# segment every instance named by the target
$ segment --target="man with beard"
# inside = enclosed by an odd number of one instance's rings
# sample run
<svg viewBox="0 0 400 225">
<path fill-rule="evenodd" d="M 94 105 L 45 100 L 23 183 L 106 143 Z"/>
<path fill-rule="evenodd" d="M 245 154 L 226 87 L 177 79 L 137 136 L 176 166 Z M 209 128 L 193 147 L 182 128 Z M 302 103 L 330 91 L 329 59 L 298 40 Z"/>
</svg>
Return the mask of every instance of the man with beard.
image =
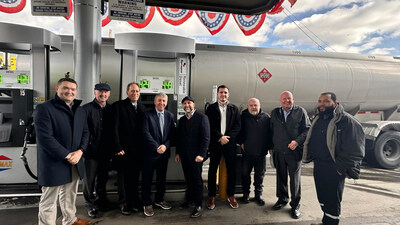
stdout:
<svg viewBox="0 0 400 225">
<path fill-rule="evenodd" d="M 288 91 L 283 91 L 280 98 L 281 107 L 275 108 L 271 113 L 271 126 L 273 130 L 273 157 L 276 168 L 276 173 L 277 181 L 276 194 L 279 200 L 273 205 L 273 209 L 278 210 L 284 207 L 289 202 L 288 187 L 288 172 L 290 179 L 290 187 L 291 199 L 290 204 L 291 208 L 291 215 L 294 219 L 298 219 L 300 215 L 301 183 L 300 185 L 301 170 L 302 147 L 306 137 L 307 132 L 310 126 L 310 122 L 305 109 L 294 104 L 294 99 L 292 93 Z"/>
<path fill-rule="evenodd" d="M 256 98 L 252 98 L 248 100 L 248 108 L 241 113 L 241 131 L 238 140 L 243 151 L 242 166 L 242 180 L 243 196 L 242 201 L 247 204 L 250 200 L 249 198 L 251 179 L 251 173 L 254 167 L 254 187 L 255 196 L 253 200 L 260 206 L 266 205 L 262 196 L 264 175 L 266 170 L 266 155 L 272 146 L 272 133 L 270 127 L 270 118 L 268 114 L 264 113 L 260 107 L 260 101 Z"/>
<path fill-rule="evenodd" d="M 84 105 L 83 108 L 86 110 L 88 126 L 90 134 L 89 145 L 83 156 L 85 160 L 85 171 L 84 188 L 83 192 L 85 200 L 85 206 L 90 217 L 95 218 L 99 216 L 98 211 L 98 207 L 104 208 L 106 205 L 106 192 L 105 188 L 108 177 L 109 158 L 106 153 L 109 149 L 108 148 L 109 137 L 105 135 L 104 131 L 109 131 L 109 129 L 104 122 L 110 120 L 111 114 L 110 110 L 111 108 L 107 101 L 110 95 L 111 87 L 105 83 L 99 83 L 95 85 L 94 91 L 95 99 L 91 102 Z M 95 187 L 97 196 L 94 193 Z"/>
<path fill-rule="evenodd" d="M 229 88 L 224 85 L 220 85 L 217 89 L 217 95 L 218 101 L 212 104 L 207 109 L 205 114 L 209 117 L 211 137 L 210 142 L 210 163 L 208 175 L 208 186 L 209 190 L 208 197 L 207 208 L 211 210 L 215 208 L 216 184 L 216 175 L 221 158 L 223 155 L 226 163 L 228 180 L 227 189 L 228 200 L 231 208 L 235 209 L 239 207 L 239 204 L 234 196 L 235 192 L 236 176 L 236 140 L 240 130 L 240 114 L 238 108 L 233 104 L 228 101 L 229 95 Z"/>
<path fill-rule="evenodd" d="M 140 94 L 139 83 L 132 82 L 127 85 L 126 93 L 128 97 L 126 99 L 118 101 L 113 104 L 114 124 L 113 130 L 114 132 L 114 142 L 113 154 L 115 154 L 113 165 L 116 165 L 118 173 L 118 188 L 119 200 L 122 201 L 121 213 L 128 216 L 134 212 L 138 212 L 141 207 L 141 203 L 139 199 L 138 190 L 138 183 L 143 160 L 143 141 L 141 132 L 143 115 L 145 108 L 143 104 L 139 100 Z"/>
<path fill-rule="evenodd" d="M 184 174 L 187 186 L 186 201 L 182 206 L 188 206 L 192 203 L 194 203 L 194 208 L 190 217 L 195 218 L 201 216 L 202 207 L 203 189 L 202 169 L 203 161 L 206 156 L 210 138 L 210 130 L 208 118 L 203 114 L 195 110 L 195 104 L 193 98 L 186 96 L 182 101 L 182 105 L 186 115 L 180 118 L 178 126 L 178 139 L 175 160 L 177 162 L 181 161 Z"/>
<path fill-rule="evenodd" d="M 324 213 L 322 224 L 327 225 L 334 225 L 339 224 L 339 220 L 341 209 L 341 202 L 344 188 L 345 176 L 355 179 L 359 178 L 361 162 L 365 154 L 365 136 L 361 124 L 352 116 L 343 110 L 342 105 L 337 102 L 336 95 L 332 92 L 325 92 L 320 95 L 318 102 L 318 114 L 315 118 L 307 135 L 307 138 L 304 144 L 303 161 L 306 163 L 314 161 L 314 178 L 318 200 Z"/>
</svg>

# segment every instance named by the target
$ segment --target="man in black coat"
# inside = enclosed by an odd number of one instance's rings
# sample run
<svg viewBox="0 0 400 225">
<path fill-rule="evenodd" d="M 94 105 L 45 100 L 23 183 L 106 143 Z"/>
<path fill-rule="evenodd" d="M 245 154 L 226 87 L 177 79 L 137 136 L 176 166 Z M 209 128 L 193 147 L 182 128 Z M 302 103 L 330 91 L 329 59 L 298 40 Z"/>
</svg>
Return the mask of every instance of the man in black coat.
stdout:
<svg viewBox="0 0 400 225">
<path fill-rule="evenodd" d="M 203 193 L 203 186 L 202 171 L 203 161 L 206 156 L 210 140 L 210 127 L 208 117 L 201 113 L 195 110 L 195 106 L 194 99 L 189 96 L 182 99 L 182 105 L 186 115 L 180 118 L 178 126 L 178 139 L 175 160 L 177 162 L 181 161 L 184 174 L 187 186 L 186 201 L 183 205 L 189 205 L 193 202 L 195 206 L 191 214 L 191 218 L 201 217 Z"/>
<path fill-rule="evenodd" d="M 118 191 L 121 202 L 125 197 L 125 202 L 121 208 L 121 213 L 125 215 L 129 215 L 141 208 L 141 204 L 138 193 L 138 185 L 141 168 L 142 168 L 143 156 L 142 120 L 145 109 L 144 105 L 139 101 L 140 93 L 139 84 L 132 82 L 127 85 L 126 93 L 128 97 L 126 99 L 115 102 L 112 107 L 114 118 L 114 125 L 113 129 L 114 133 L 114 139 L 113 154 L 115 154 L 113 165 L 116 165 L 118 174 Z"/>
<path fill-rule="evenodd" d="M 250 199 L 249 198 L 251 179 L 251 173 L 254 167 L 254 187 L 255 196 L 253 200 L 259 205 L 262 206 L 266 204 L 262 196 L 264 175 L 266 170 L 266 155 L 272 146 L 272 132 L 270 128 L 270 118 L 268 114 L 263 112 L 260 106 L 260 101 L 256 98 L 251 98 L 248 102 L 248 108 L 241 113 L 241 131 L 238 140 L 241 146 L 243 152 L 242 165 L 242 179 L 243 197 L 242 199 L 244 203 L 249 203 Z"/>
<path fill-rule="evenodd" d="M 234 196 L 235 192 L 236 176 L 236 140 L 240 130 L 240 114 L 237 107 L 228 101 L 229 95 L 229 91 L 228 87 L 224 85 L 220 85 L 217 89 L 217 95 L 218 101 L 212 104 L 207 108 L 206 113 L 209 119 L 210 125 L 211 140 L 210 141 L 210 163 L 208 175 L 208 187 L 209 189 L 207 207 L 211 210 L 215 208 L 216 184 L 216 174 L 222 155 L 224 156 L 226 162 L 228 179 L 227 191 L 229 204 L 234 209 L 240 207 Z"/>
<path fill-rule="evenodd" d="M 155 96 L 154 102 L 155 108 L 145 112 L 143 122 L 143 128 L 142 130 L 143 140 L 145 144 L 144 163 L 142 175 L 142 198 L 144 206 L 144 214 L 147 216 L 153 216 L 154 214 L 151 197 L 151 188 L 154 171 L 156 171 L 156 188 L 157 190 L 154 205 L 166 210 L 172 209 L 168 203 L 164 201 L 166 175 L 170 153 L 171 142 L 175 136 L 175 128 L 174 115 L 165 109 L 168 102 L 168 96 L 164 93 L 160 93 Z"/>
<path fill-rule="evenodd" d="M 80 105 L 81 101 L 75 99 L 77 88 L 77 84 L 75 80 L 67 77 L 59 80 L 56 87 L 56 94 L 55 98 L 38 105 L 36 109 L 34 120 L 38 146 L 38 184 L 43 187 L 39 205 L 39 224 L 56 224 L 57 214 L 57 200 L 60 200 L 61 210 L 63 215 L 62 224 L 89 224 L 89 220 L 82 220 L 76 217 L 76 208 L 75 204 L 78 188 L 79 178 L 84 178 L 84 164 L 81 158 L 87 147 L 89 138 L 89 132 L 87 127 L 86 112 Z"/>
<path fill-rule="evenodd" d="M 278 210 L 285 206 L 289 202 L 288 187 L 288 172 L 290 179 L 290 188 L 291 198 L 290 205 L 292 209 L 291 211 L 291 215 L 294 219 L 298 219 L 300 216 L 301 182 L 300 184 L 301 174 L 301 165 L 302 147 L 306 137 L 307 132 L 310 126 L 310 122 L 305 109 L 294 104 L 293 94 L 287 90 L 281 93 L 280 99 L 281 107 L 275 108 L 271 113 L 271 125 L 273 132 L 273 157 L 276 168 L 277 186 L 276 194 L 279 200 L 274 204 L 273 209 Z"/>
<path fill-rule="evenodd" d="M 89 145 L 83 156 L 85 159 L 85 170 L 84 188 L 83 192 L 85 200 L 85 206 L 90 217 L 95 218 L 99 216 L 97 207 L 98 202 L 103 209 L 106 204 L 106 192 L 105 188 L 108 177 L 109 159 L 104 152 L 109 151 L 109 146 L 106 141 L 110 139 L 110 137 L 105 135 L 104 130 L 109 129 L 103 122 L 109 120 L 111 107 L 107 101 L 110 95 L 111 87 L 105 83 L 100 83 L 95 85 L 94 91 L 95 99 L 91 102 L 84 105 L 83 108 L 86 110 L 88 126 L 90 133 Z M 94 193 L 96 187 L 97 197 Z"/>
<path fill-rule="evenodd" d="M 304 144 L 303 162 L 308 163 L 314 160 L 314 179 L 318 200 L 324 213 L 322 221 L 324 225 L 335 225 L 339 224 L 341 209 L 341 203 L 346 176 L 355 179 L 359 178 L 361 162 L 365 154 L 365 136 L 361 124 L 352 116 L 344 111 L 342 105 L 337 102 L 335 93 L 330 92 L 325 92 L 320 95 L 318 102 L 318 114 L 315 118 L 307 135 L 307 138 Z"/>
</svg>

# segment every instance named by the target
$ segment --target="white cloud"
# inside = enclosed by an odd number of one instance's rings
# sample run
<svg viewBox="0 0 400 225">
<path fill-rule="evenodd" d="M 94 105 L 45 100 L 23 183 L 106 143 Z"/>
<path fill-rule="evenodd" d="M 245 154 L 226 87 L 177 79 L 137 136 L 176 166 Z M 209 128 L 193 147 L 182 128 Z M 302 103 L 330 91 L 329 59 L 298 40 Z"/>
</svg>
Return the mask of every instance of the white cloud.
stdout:
<svg viewBox="0 0 400 225">
<path fill-rule="evenodd" d="M 372 55 L 389 55 L 393 50 L 394 52 L 395 48 L 376 48 L 371 51 L 367 53 L 369 54 Z"/>
<path fill-rule="evenodd" d="M 359 0 L 359 4 L 355 4 L 351 7 L 341 7 L 329 9 L 323 14 L 316 14 L 305 17 L 298 23 L 302 28 L 306 30 L 303 24 L 316 34 L 320 38 L 328 43 L 334 49 L 339 52 L 360 52 L 371 49 L 382 43 L 382 39 L 377 39 L 373 37 L 376 36 L 396 38 L 400 37 L 400 28 L 399 24 L 400 18 L 400 1 L 375 0 L 365 1 Z M 274 29 L 273 34 L 279 37 L 280 41 L 273 44 L 285 43 L 284 40 L 296 40 L 296 45 L 302 45 L 315 46 L 317 45 L 298 29 L 294 23 L 279 23 Z M 325 45 L 313 35 L 307 31 L 312 38 L 323 46 Z M 302 6 L 307 5 L 311 6 L 313 4 L 302 4 L 301 0 L 298 4 Z M 339 5 L 344 1 L 333 1 Z M 329 3 L 328 7 L 334 3 Z M 305 8 L 301 10 L 307 11 Z"/>
</svg>

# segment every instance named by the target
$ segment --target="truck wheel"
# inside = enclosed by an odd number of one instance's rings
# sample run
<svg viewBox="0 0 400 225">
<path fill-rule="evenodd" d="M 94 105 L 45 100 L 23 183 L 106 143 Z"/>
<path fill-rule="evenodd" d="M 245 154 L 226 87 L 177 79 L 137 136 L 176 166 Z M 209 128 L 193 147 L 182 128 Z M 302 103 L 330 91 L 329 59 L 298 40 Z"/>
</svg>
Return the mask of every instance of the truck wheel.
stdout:
<svg viewBox="0 0 400 225">
<path fill-rule="evenodd" d="M 388 169 L 394 169 L 400 166 L 400 132 L 393 131 L 389 131 L 379 135 L 375 144 L 374 152 L 377 163 L 383 168 Z"/>
</svg>

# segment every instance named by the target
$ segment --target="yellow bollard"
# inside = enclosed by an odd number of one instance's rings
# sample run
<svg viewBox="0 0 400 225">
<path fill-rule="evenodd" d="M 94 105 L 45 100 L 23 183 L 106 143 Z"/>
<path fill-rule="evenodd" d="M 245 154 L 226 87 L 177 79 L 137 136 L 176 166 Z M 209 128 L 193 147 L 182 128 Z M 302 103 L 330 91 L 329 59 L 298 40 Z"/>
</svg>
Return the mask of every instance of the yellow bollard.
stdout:
<svg viewBox="0 0 400 225">
<path fill-rule="evenodd" d="M 219 166 L 219 170 L 217 176 L 217 181 L 219 185 L 219 197 L 222 199 L 227 199 L 228 196 L 227 195 L 226 188 L 227 190 L 227 181 L 228 179 L 227 174 L 227 170 L 225 160 L 223 156 L 222 155 L 221 160 Z"/>
</svg>

